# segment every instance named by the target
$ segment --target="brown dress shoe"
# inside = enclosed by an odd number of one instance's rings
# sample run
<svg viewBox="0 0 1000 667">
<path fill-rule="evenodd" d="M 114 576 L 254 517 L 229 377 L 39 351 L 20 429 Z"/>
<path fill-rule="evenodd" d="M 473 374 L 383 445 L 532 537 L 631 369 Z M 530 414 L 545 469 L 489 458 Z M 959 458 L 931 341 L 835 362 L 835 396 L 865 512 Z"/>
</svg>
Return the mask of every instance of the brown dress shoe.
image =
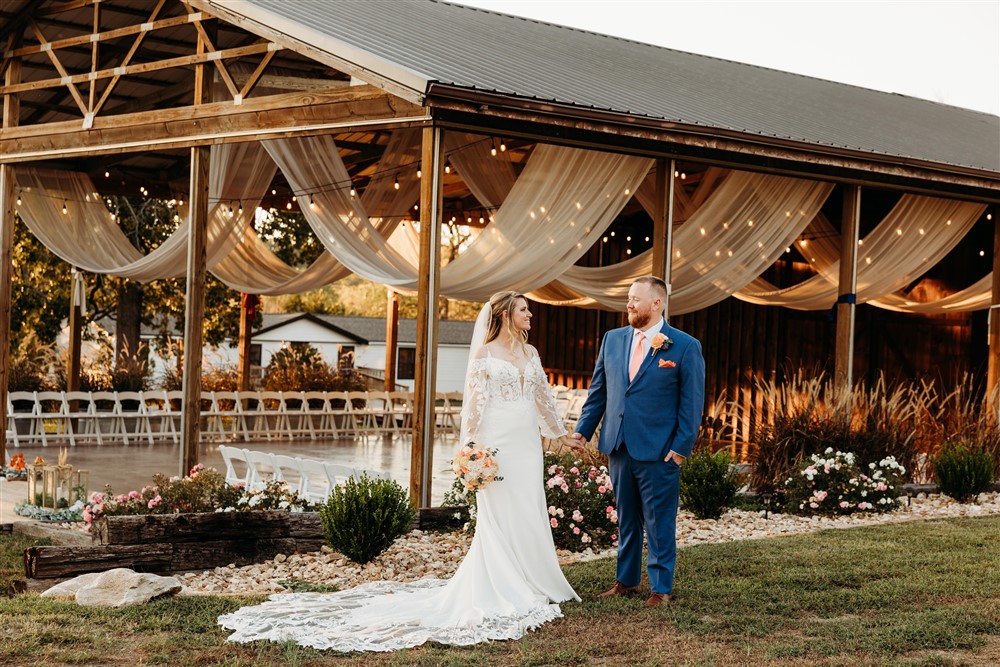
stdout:
<svg viewBox="0 0 1000 667">
<path fill-rule="evenodd" d="M 613 587 L 609 590 L 599 595 L 598 598 L 608 598 L 626 596 L 639 592 L 639 586 L 628 587 L 616 581 Z"/>
<path fill-rule="evenodd" d="M 644 607 L 659 607 L 665 603 L 672 602 L 675 597 L 671 594 L 653 592 L 647 600 Z"/>
</svg>

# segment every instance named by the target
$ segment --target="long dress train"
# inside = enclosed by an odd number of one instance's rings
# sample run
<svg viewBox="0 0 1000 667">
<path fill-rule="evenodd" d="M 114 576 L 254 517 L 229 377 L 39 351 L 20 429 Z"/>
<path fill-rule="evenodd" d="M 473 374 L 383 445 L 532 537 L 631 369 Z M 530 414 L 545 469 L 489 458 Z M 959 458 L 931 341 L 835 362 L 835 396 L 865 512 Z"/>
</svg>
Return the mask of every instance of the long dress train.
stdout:
<svg viewBox="0 0 1000 667">
<path fill-rule="evenodd" d="M 337 593 L 274 594 L 262 605 L 245 607 L 218 619 L 221 626 L 233 630 L 230 641 L 292 640 L 305 646 L 342 651 L 392 651 L 432 641 L 463 646 L 489 640 L 516 639 L 545 622 L 562 616 L 558 602 L 580 599 L 566 580 L 558 564 L 545 504 L 540 428 L 549 438 L 564 434 L 544 373 L 537 356 L 532 357 L 522 372 L 509 361 L 486 355 L 471 362 L 463 419 L 463 443 L 469 438 L 496 450 L 495 458 L 502 478 L 477 491 L 477 528 L 468 553 L 451 580 L 425 579 L 410 583 L 375 582 Z"/>
</svg>

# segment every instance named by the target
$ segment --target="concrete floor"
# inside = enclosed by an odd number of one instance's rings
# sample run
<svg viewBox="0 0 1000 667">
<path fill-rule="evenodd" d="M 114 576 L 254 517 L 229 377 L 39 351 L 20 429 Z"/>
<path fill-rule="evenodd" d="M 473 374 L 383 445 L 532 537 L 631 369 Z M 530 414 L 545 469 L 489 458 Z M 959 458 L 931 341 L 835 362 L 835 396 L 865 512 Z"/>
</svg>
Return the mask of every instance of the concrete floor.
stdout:
<svg viewBox="0 0 1000 667">
<path fill-rule="evenodd" d="M 108 483 L 115 493 L 126 493 L 149 484 L 156 472 L 177 476 L 180 472 L 180 445 L 159 443 L 152 445 L 79 445 L 69 448 L 67 463 L 78 469 L 88 469 L 90 474 L 89 491 L 102 491 Z M 389 472 L 390 476 L 408 490 L 410 465 L 410 437 L 369 437 L 288 441 L 269 441 L 245 443 L 226 443 L 249 449 L 327 461 L 338 464 Z M 438 505 L 454 479 L 448 463 L 457 447 L 457 437 L 444 436 L 436 439 L 433 449 L 432 504 Z M 0 481 L 0 524 L 20 519 L 13 511 L 14 506 L 26 499 L 27 482 Z M 41 455 L 48 463 L 55 463 L 59 455 L 59 446 L 8 448 L 7 458 L 20 451 L 29 463 Z M 202 443 L 200 461 L 205 465 L 225 472 L 218 443 Z"/>
</svg>

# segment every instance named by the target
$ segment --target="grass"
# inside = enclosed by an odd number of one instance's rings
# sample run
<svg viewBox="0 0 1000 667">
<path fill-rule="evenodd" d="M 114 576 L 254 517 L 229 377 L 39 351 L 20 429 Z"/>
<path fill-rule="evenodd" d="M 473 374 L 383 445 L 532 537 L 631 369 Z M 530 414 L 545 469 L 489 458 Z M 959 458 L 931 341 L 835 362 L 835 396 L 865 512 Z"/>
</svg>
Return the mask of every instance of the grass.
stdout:
<svg viewBox="0 0 1000 667">
<path fill-rule="evenodd" d="M 456 649 L 435 645 L 386 655 L 340 655 L 284 644 L 230 645 L 215 622 L 217 616 L 262 599 L 209 597 L 167 599 L 123 610 L 88 609 L 31 595 L 0 599 L 0 663 L 11 667 L 163 665 L 249 667 L 351 665 L 483 666 L 590 665 L 886 666 L 895 667 L 1000 665 L 1000 550 L 996 546 L 1000 516 L 909 523 L 823 532 L 805 536 L 692 547 L 680 551 L 675 604 L 655 610 L 643 609 L 641 598 L 594 601 L 615 577 L 611 559 L 569 566 L 567 576 L 586 602 L 563 605 L 564 617 L 519 640 Z M 6 535 L 0 539 L 0 577 L 11 577 L 10 554 L 25 546 Z"/>
</svg>

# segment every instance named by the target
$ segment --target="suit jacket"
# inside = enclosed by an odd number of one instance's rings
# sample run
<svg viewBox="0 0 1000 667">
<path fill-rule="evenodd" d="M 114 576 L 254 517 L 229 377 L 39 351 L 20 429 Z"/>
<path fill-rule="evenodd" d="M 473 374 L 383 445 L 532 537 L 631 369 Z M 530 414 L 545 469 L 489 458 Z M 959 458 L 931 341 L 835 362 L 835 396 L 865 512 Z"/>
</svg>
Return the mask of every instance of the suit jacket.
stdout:
<svg viewBox="0 0 1000 667">
<path fill-rule="evenodd" d="M 629 382 L 628 371 L 633 329 L 629 326 L 610 331 L 604 335 L 588 395 L 575 430 L 590 440 L 603 416 L 604 421 L 599 440 L 599 450 L 608 455 L 623 442 L 634 459 L 642 461 L 663 460 L 671 450 L 688 458 L 698 435 L 704 404 L 705 366 L 700 342 L 691 336 L 664 323 L 661 332 L 673 342 L 646 355 L 635 378 Z"/>
</svg>

